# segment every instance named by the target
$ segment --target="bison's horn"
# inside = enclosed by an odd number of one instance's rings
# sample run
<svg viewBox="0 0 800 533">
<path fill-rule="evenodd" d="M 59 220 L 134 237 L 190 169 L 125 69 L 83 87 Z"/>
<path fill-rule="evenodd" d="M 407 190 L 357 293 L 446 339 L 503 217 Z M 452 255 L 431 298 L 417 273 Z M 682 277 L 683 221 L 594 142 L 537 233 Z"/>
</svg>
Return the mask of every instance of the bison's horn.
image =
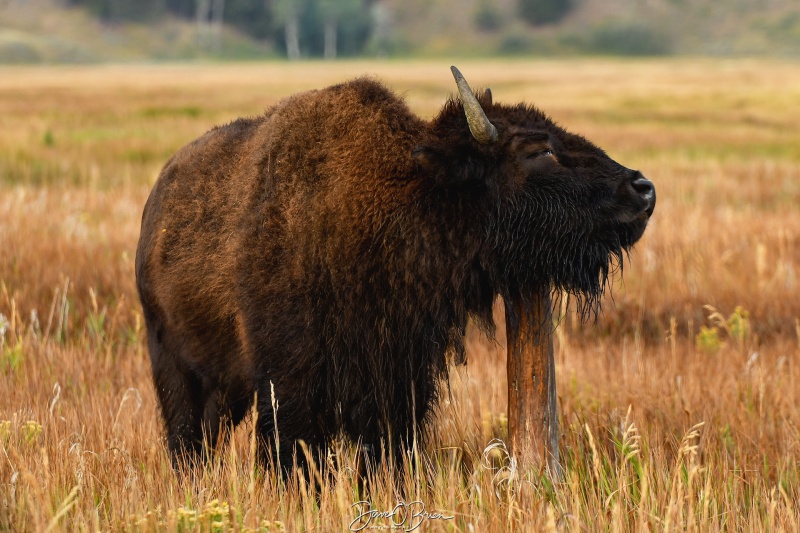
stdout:
<svg viewBox="0 0 800 533">
<path fill-rule="evenodd" d="M 453 74 L 458 87 L 460 96 L 466 115 L 470 131 L 475 139 L 482 144 L 492 144 L 497 140 L 498 136 L 497 130 L 494 125 L 490 122 L 472 90 L 470 88 L 462 74 L 455 66 L 451 66 L 451 70 Z"/>
</svg>

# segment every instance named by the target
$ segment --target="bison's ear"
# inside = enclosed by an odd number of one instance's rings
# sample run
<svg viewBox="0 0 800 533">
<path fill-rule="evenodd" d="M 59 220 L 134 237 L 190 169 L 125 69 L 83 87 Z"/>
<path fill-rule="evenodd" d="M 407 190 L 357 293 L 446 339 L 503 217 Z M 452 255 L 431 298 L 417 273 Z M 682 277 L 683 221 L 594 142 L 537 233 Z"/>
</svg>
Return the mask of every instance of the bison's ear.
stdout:
<svg viewBox="0 0 800 533">
<path fill-rule="evenodd" d="M 441 159 L 442 155 L 438 150 L 429 146 L 419 145 L 411 150 L 411 155 L 414 160 L 424 168 L 430 169 L 436 166 Z"/>
<path fill-rule="evenodd" d="M 426 145 L 419 145 L 411 150 L 411 156 L 422 169 L 427 178 L 431 180 L 436 184 L 449 187 L 458 184 L 460 180 L 456 177 L 461 173 L 453 172 L 452 165 L 448 165 L 446 161 L 452 161 L 452 157 L 448 158 L 446 154 L 439 148 Z"/>
<path fill-rule="evenodd" d="M 473 189 L 477 186 L 482 189 L 490 187 L 491 177 L 489 173 L 481 171 L 480 167 L 475 165 L 475 161 L 470 161 L 469 158 L 461 157 L 442 148 L 425 145 L 417 145 L 411 152 L 411 156 L 423 170 L 424 174 L 436 185 L 449 188 L 453 187 Z"/>
</svg>

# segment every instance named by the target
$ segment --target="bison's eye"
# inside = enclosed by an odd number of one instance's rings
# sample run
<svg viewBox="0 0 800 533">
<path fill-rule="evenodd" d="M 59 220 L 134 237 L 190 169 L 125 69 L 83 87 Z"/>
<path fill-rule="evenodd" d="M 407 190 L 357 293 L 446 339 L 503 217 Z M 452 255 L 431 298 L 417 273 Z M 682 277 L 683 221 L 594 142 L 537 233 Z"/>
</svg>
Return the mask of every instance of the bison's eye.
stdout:
<svg viewBox="0 0 800 533">
<path fill-rule="evenodd" d="M 544 149 L 544 150 L 537 151 L 532 153 L 528 155 L 528 159 L 534 159 L 547 156 L 553 156 L 554 154 L 553 150 L 548 149 Z"/>
</svg>

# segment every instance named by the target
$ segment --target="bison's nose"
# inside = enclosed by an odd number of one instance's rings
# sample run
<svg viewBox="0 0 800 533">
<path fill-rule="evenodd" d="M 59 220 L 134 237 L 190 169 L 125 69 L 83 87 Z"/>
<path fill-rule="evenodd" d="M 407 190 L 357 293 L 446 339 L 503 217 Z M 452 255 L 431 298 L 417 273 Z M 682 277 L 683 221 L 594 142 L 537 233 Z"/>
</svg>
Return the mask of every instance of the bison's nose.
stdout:
<svg viewBox="0 0 800 533">
<path fill-rule="evenodd" d="M 647 201 L 649 205 L 646 210 L 648 216 L 651 216 L 654 210 L 656 199 L 655 187 L 652 182 L 642 176 L 643 175 L 637 173 L 637 177 L 631 182 L 633 189 L 640 194 L 643 199 Z"/>
</svg>

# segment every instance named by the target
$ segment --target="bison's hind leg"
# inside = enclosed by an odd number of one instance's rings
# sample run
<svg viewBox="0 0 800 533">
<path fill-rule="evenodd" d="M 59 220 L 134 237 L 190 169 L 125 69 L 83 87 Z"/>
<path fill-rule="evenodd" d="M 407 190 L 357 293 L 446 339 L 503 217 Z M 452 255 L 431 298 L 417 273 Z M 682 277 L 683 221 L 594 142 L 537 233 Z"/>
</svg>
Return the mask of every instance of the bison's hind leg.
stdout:
<svg viewBox="0 0 800 533">
<path fill-rule="evenodd" d="M 151 345 L 151 356 L 154 383 L 166 429 L 168 446 L 175 468 L 184 460 L 195 461 L 202 450 L 203 440 L 203 416 L 205 401 L 201 380 L 183 365 L 179 365 L 173 354 L 161 349 L 155 351 Z"/>
<path fill-rule="evenodd" d="M 171 338 L 158 324 L 151 321 L 148 325 L 148 337 L 154 385 L 165 426 L 168 447 L 173 461 L 173 465 L 176 469 L 184 462 L 191 464 L 203 459 L 205 449 L 215 449 L 220 433 L 220 426 L 225 423 L 224 415 L 235 410 L 237 414 L 246 412 L 247 406 L 233 406 L 222 404 L 215 388 L 186 363 L 185 346 Z"/>
<path fill-rule="evenodd" d="M 193 372 L 174 363 L 168 355 L 154 365 L 154 380 L 166 428 L 168 447 L 176 468 L 182 461 L 195 462 L 205 459 L 209 452 L 213 452 L 232 432 L 234 428 L 245 416 L 252 402 L 245 399 L 233 401 L 219 389 L 207 383 Z"/>
</svg>

